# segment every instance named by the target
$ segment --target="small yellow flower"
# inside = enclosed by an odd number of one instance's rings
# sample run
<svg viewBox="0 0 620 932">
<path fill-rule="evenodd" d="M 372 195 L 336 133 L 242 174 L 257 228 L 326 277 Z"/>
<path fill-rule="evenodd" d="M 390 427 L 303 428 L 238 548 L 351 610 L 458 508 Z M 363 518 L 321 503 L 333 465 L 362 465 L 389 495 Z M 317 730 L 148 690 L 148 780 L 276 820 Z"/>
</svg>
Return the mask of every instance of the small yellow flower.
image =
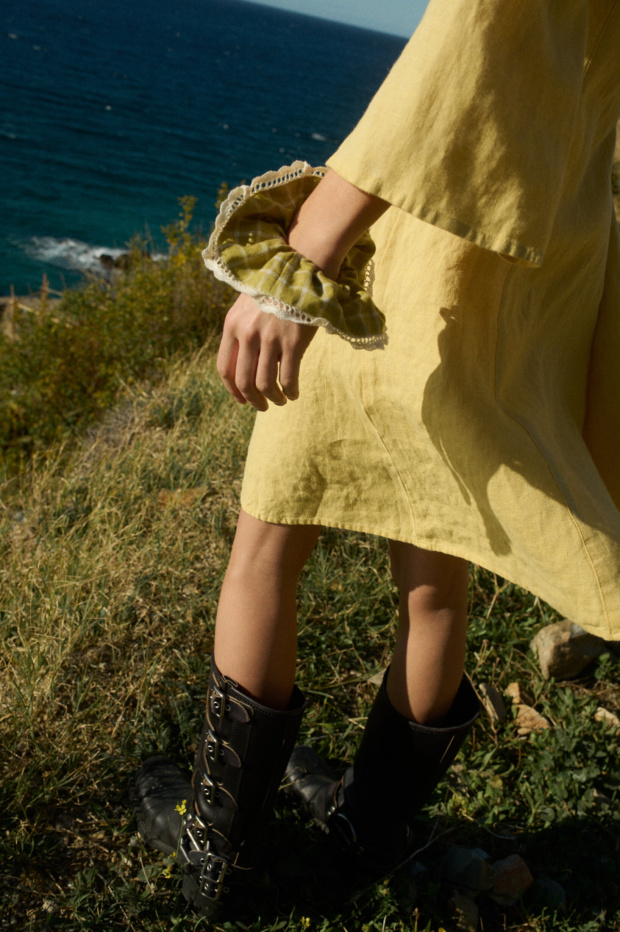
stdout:
<svg viewBox="0 0 620 932">
<path fill-rule="evenodd" d="M 164 870 L 162 875 L 166 878 L 170 878 L 172 874 L 172 870 L 170 865 L 168 865 Z"/>
<path fill-rule="evenodd" d="M 308 929 L 310 925 L 310 918 L 308 917 L 302 917 L 302 926 L 306 929 Z"/>
<path fill-rule="evenodd" d="M 186 800 L 183 800 L 182 803 L 176 805 L 175 808 L 178 813 L 182 816 L 186 813 Z"/>
</svg>

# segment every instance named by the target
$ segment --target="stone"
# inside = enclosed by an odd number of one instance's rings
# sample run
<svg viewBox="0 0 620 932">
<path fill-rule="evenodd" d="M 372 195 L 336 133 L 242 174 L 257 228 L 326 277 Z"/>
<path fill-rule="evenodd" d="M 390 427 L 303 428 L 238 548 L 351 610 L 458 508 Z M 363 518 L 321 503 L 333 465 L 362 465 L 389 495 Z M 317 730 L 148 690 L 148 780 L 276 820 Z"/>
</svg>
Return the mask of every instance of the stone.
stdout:
<svg viewBox="0 0 620 932">
<path fill-rule="evenodd" d="M 595 720 L 603 723 L 616 730 L 620 730 L 620 718 L 614 713 L 608 710 L 603 707 L 599 707 L 594 716 Z"/>
<path fill-rule="evenodd" d="M 567 897 L 564 888 L 557 882 L 543 875 L 537 878 L 531 888 L 530 895 L 534 901 L 541 906 L 545 906 L 550 909 L 561 909 L 565 907 L 567 902 Z"/>
<path fill-rule="evenodd" d="M 540 713 L 532 707 L 533 701 L 521 688 L 517 682 L 513 682 L 506 688 L 505 693 L 511 698 L 516 714 L 516 718 L 517 732 L 519 736 L 525 736 L 535 731 L 541 731 L 551 727 L 549 721 Z"/>
<path fill-rule="evenodd" d="M 405 911 L 409 911 L 413 909 L 418 899 L 418 880 L 423 882 L 428 873 L 428 869 L 422 862 L 416 861 L 410 861 L 398 871 L 399 885 L 399 901 L 401 909 Z"/>
<path fill-rule="evenodd" d="M 113 269 L 115 267 L 115 263 L 114 258 L 110 255 L 106 253 L 102 253 L 98 255 L 98 260 L 104 269 L 109 270 Z"/>
<path fill-rule="evenodd" d="M 507 713 L 505 704 L 499 690 L 491 683 L 482 682 L 478 686 L 478 690 L 484 708 L 488 716 L 492 723 L 503 724 L 507 718 Z"/>
<path fill-rule="evenodd" d="M 533 705 L 533 699 L 522 688 L 518 682 L 511 682 L 505 690 L 505 693 L 511 700 L 515 704 Z"/>
<path fill-rule="evenodd" d="M 549 721 L 540 713 L 528 705 L 522 704 L 516 705 L 516 722 L 518 735 L 523 737 L 533 732 L 541 731 L 551 727 Z"/>
<path fill-rule="evenodd" d="M 511 906 L 516 904 L 533 884 L 534 880 L 525 861 L 519 855 L 515 854 L 492 864 L 492 871 L 493 879 L 489 895 L 498 904 L 504 906 Z"/>
<path fill-rule="evenodd" d="M 479 848 L 471 849 L 459 846 L 452 846 L 441 859 L 439 866 L 440 874 L 453 885 L 461 890 L 475 895 L 492 887 L 494 877 L 488 854 Z"/>
<path fill-rule="evenodd" d="M 604 640 L 588 633 L 574 622 L 564 618 L 564 620 L 542 628 L 531 641 L 530 646 L 537 657 L 543 676 L 547 679 L 552 677 L 559 681 L 576 677 L 591 663 L 608 649 Z"/>
<path fill-rule="evenodd" d="M 477 932 L 479 921 L 479 911 L 477 905 L 474 900 L 455 890 L 450 900 L 450 906 L 456 922 L 456 928 L 465 932 Z"/>
</svg>

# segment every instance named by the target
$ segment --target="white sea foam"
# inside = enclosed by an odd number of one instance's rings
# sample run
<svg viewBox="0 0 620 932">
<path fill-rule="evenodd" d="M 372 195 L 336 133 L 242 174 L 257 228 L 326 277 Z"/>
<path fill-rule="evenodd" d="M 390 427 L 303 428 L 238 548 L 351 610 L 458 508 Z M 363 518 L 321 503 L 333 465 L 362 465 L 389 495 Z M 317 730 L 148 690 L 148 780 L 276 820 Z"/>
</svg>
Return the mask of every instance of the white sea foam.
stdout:
<svg viewBox="0 0 620 932">
<path fill-rule="evenodd" d="M 103 255 L 116 259 L 128 250 L 105 246 L 96 246 L 71 238 L 58 238 L 43 236 L 37 236 L 19 245 L 30 258 L 63 269 L 84 272 L 101 272 L 103 268 L 100 258 Z M 163 254 L 155 254 L 152 259 L 159 260 L 164 258 Z"/>
</svg>

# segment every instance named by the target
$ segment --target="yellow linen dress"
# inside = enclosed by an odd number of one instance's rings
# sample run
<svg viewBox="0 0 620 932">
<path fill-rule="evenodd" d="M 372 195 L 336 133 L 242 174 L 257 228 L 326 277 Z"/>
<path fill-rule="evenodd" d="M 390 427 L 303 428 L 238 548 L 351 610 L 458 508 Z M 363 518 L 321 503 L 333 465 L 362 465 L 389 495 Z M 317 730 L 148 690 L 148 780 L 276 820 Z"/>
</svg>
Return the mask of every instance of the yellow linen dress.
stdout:
<svg viewBox="0 0 620 932">
<path fill-rule="evenodd" d="M 302 362 L 299 401 L 258 414 L 243 482 L 242 508 L 261 520 L 289 524 L 315 524 L 364 531 L 467 558 L 525 587 L 595 634 L 620 639 L 620 260 L 610 181 L 616 123 L 620 114 L 620 0 L 431 0 L 423 21 L 359 123 L 327 164 L 355 185 L 390 202 L 391 206 L 371 232 L 377 245 L 374 299 L 387 318 L 388 345 L 368 353 L 320 330 Z"/>
</svg>

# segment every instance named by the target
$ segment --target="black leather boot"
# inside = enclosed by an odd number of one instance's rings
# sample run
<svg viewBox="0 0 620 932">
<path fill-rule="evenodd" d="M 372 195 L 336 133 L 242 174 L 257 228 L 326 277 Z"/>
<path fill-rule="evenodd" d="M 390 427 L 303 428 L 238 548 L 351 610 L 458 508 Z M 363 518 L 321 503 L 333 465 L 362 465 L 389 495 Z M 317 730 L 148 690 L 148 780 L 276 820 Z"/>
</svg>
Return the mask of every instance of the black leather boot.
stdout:
<svg viewBox="0 0 620 932">
<path fill-rule="evenodd" d="M 357 755 L 341 780 L 336 780 L 315 752 L 308 747 L 296 747 L 292 754 L 286 772 L 287 792 L 299 801 L 317 822 L 347 849 L 358 854 L 355 871 L 367 869 L 368 876 L 384 877 L 393 872 L 413 854 L 414 842 L 412 827 L 414 819 L 450 766 L 479 713 L 479 701 L 468 679 L 463 678 L 452 706 L 441 727 L 427 727 L 410 721 L 395 711 L 388 698 L 386 688 L 387 674 L 371 709 Z"/>
<path fill-rule="evenodd" d="M 255 876 L 258 854 L 275 796 L 296 738 L 305 706 L 304 696 L 295 687 L 288 711 L 282 712 L 265 707 L 244 694 L 235 682 L 221 675 L 213 662 L 207 696 L 206 717 L 199 745 L 191 785 L 179 768 L 163 757 L 150 758 L 137 772 L 134 781 L 133 799 L 139 831 L 147 843 L 167 853 L 176 851 L 179 863 L 185 866 L 183 895 L 201 915 L 211 920 L 238 913 Z"/>
</svg>

